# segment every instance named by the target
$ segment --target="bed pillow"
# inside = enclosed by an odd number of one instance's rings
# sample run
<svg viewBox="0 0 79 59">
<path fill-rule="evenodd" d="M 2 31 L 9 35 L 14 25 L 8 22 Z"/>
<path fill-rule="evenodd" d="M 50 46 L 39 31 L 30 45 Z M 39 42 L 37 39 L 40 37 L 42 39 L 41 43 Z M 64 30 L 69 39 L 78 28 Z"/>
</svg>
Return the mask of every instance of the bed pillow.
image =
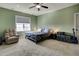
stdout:
<svg viewBox="0 0 79 59">
<path fill-rule="evenodd" d="M 49 29 L 47 28 L 43 28 L 42 27 L 41 32 L 48 33 L 49 31 Z"/>
</svg>

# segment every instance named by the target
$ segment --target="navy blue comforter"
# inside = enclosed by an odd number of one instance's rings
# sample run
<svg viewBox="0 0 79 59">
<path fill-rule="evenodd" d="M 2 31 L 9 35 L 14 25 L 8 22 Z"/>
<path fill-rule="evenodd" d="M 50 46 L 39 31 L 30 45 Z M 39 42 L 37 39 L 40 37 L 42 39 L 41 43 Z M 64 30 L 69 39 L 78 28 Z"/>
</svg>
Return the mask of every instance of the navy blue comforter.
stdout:
<svg viewBox="0 0 79 59">
<path fill-rule="evenodd" d="M 48 33 L 40 32 L 28 32 L 24 34 L 26 35 L 25 38 L 27 38 L 32 41 L 37 43 L 38 42 L 43 41 L 41 40 L 46 40 L 44 39 L 48 37 Z"/>
</svg>

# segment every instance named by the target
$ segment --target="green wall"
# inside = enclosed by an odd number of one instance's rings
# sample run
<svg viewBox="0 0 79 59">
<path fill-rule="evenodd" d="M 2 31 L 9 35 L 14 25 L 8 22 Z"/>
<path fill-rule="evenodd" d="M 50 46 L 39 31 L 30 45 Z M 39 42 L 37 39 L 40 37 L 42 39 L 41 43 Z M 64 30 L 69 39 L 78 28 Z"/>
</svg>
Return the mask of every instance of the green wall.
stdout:
<svg viewBox="0 0 79 59">
<path fill-rule="evenodd" d="M 38 17 L 31 15 L 19 12 L 6 9 L 2 8 L 0 8 L 0 34 L 5 30 L 11 28 L 15 28 L 15 15 L 26 16 L 27 17 L 31 17 L 32 23 L 32 31 L 35 26 L 36 28 L 37 20 L 36 22 L 37 18 Z"/>
<path fill-rule="evenodd" d="M 0 8 L 0 34 L 5 30 L 9 28 L 15 28 L 15 15 L 26 16 L 27 17 L 31 17 L 32 23 L 32 30 L 36 27 L 40 28 L 41 27 L 47 26 L 52 27 L 56 27 L 60 29 L 62 31 L 68 32 L 72 32 L 72 29 L 74 25 L 74 13 L 78 13 L 79 11 L 79 4 L 69 7 L 59 10 L 58 10 L 54 12 L 52 12 L 38 16 L 36 16 L 28 14 L 15 11 L 6 9 L 4 8 Z"/>
<path fill-rule="evenodd" d="M 38 16 L 38 28 L 45 26 L 54 27 L 54 26 L 60 29 L 60 31 L 71 32 L 72 32 L 72 29 L 74 25 L 74 13 L 78 13 L 79 11 L 79 4 L 69 7 L 59 10 L 58 10 L 54 12 L 49 13 L 42 15 Z"/>
</svg>

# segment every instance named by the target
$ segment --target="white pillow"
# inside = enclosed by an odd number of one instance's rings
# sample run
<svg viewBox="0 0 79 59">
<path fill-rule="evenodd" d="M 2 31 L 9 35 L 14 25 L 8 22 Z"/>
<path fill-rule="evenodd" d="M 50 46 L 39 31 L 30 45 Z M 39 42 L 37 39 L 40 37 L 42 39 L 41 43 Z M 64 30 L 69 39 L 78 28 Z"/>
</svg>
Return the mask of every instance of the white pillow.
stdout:
<svg viewBox="0 0 79 59">
<path fill-rule="evenodd" d="M 49 29 L 47 28 L 43 28 L 42 27 L 41 32 L 48 33 Z"/>
</svg>

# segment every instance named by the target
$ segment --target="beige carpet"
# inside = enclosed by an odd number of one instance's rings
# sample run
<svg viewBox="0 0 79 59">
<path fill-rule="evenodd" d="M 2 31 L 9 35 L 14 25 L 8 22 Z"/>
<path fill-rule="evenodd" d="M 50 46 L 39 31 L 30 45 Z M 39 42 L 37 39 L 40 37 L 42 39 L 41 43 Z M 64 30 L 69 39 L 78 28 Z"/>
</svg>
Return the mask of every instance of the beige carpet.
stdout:
<svg viewBox="0 0 79 59">
<path fill-rule="evenodd" d="M 18 43 L 9 45 L 1 45 L 0 48 L 0 56 L 47 56 L 58 55 L 60 54 L 57 54 L 61 52 L 58 51 L 53 51 L 50 49 L 39 45 L 34 43 L 31 41 L 27 39 L 25 39 L 22 37 L 21 37 Z M 60 55 L 64 55 L 62 53 Z"/>
<path fill-rule="evenodd" d="M 62 55 L 68 55 L 66 56 L 70 55 L 74 55 L 79 56 L 79 44 L 74 44 L 63 42 L 51 39 L 47 40 L 46 40 L 38 44 L 40 44 L 40 45 L 51 49 L 52 50 L 60 51 L 60 52 L 64 54 Z M 59 54 L 59 53 L 58 52 L 58 54 Z"/>
<path fill-rule="evenodd" d="M 9 45 L 1 45 L 0 48 L 0 55 L 3 56 L 55 56 L 59 55 L 57 56 L 64 55 L 79 55 L 79 45 L 65 43 L 63 42 L 57 41 L 50 39 L 51 40 L 46 40 L 38 44 L 36 44 L 27 39 L 24 39 L 24 37 L 21 37 L 18 43 Z"/>
</svg>

